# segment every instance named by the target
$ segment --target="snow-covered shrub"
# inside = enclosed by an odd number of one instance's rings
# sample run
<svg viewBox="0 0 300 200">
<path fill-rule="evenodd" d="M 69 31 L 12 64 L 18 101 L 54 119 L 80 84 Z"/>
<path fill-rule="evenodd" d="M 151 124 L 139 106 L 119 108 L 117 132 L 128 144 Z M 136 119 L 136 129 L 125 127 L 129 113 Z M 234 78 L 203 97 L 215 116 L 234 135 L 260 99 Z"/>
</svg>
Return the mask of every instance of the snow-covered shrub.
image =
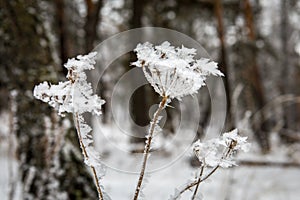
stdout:
<svg viewBox="0 0 300 200">
<path fill-rule="evenodd" d="M 81 149 L 84 157 L 85 164 L 91 167 L 99 195 L 99 199 L 110 199 L 103 191 L 103 189 L 100 183 L 100 179 L 104 176 L 105 172 L 104 166 L 101 164 L 99 156 L 91 144 L 93 143 L 92 137 L 89 133 L 91 132 L 92 128 L 86 123 L 82 114 L 88 112 L 97 115 L 101 115 L 101 107 L 105 102 L 98 95 L 94 94 L 91 84 L 87 82 L 87 76 L 84 70 L 90 70 L 94 69 L 96 52 L 95 52 L 82 56 L 80 55 L 74 58 L 68 60 L 68 62 L 63 66 L 68 69 L 68 73 L 66 77 L 68 80 L 64 82 L 60 82 L 56 85 L 46 82 L 44 82 L 36 86 L 33 91 L 34 97 L 47 103 L 58 111 L 58 115 L 64 116 L 64 113 L 73 113 L 75 124 Z"/>
</svg>

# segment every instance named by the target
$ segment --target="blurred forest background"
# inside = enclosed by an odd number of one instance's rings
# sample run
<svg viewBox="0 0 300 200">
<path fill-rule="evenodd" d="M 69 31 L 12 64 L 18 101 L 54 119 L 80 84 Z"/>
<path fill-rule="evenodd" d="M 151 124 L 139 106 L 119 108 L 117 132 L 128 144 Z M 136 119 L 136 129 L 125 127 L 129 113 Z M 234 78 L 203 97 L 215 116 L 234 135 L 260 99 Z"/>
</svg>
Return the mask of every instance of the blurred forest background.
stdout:
<svg viewBox="0 0 300 200">
<path fill-rule="evenodd" d="M 56 82 L 63 79 L 66 72 L 62 66 L 69 58 L 90 52 L 95 46 L 107 38 L 122 31 L 145 26 L 163 27 L 179 31 L 197 40 L 219 64 L 221 70 L 225 75 L 224 82 L 227 95 L 227 118 L 225 130 L 237 127 L 252 135 L 256 142 L 261 154 L 268 154 L 272 149 L 272 138 L 275 134 L 279 143 L 288 147 L 290 159 L 285 163 L 257 162 L 243 162 L 250 165 L 281 165 L 278 167 L 299 166 L 300 136 L 300 1 L 294 0 L 145 0 L 0 0 L 0 107 L 1 117 L 0 142 L 1 149 L 9 149 L 0 153 L 6 154 L 17 162 L 22 186 L 18 186 L 13 177 L 10 181 L 9 199 L 14 199 L 16 186 L 22 188 L 24 199 L 45 199 L 49 196 L 61 199 L 67 195 L 68 199 L 96 199 L 97 194 L 93 184 L 85 184 L 93 180 L 83 165 L 81 156 L 71 119 L 61 120 L 47 105 L 33 99 L 32 92 L 34 85 L 45 80 Z M 105 78 L 101 79 L 101 96 L 108 102 L 103 109 L 103 123 L 110 123 L 111 119 L 109 102 L 112 88 L 120 75 L 130 69 L 129 62 L 135 60 L 134 55 L 126 55 L 118 65 L 118 71 L 108 71 Z M 134 120 L 139 126 L 149 124 L 149 118 L 144 110 L 158 100 L 146 86 L 138 89 L 132 98 L 131 113 Z M 204 91 L 201 97 L 201 118 L 198 134 L 201 135 L 207 124 L 210 114 L 209 94 Z M 174 128 L 172 120 L 174 113 L 168 111 L 168 129 L 172 132 Z M 133 138 L 131 142 L 135 143 L 141 141 Z M 149 99 L 145 96 L 154 96 Z"/>
</svg>

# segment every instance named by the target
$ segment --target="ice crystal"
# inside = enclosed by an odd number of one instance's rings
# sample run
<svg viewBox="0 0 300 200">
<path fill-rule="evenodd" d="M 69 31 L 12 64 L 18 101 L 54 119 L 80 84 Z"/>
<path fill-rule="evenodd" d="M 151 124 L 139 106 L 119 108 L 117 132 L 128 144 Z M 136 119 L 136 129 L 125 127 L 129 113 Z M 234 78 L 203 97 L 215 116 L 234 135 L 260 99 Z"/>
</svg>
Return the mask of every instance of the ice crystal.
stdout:
<svg viewBox="0 0 300 200">
<path fill-rule="evenodd" d="M 205 85 L 205 81 L 208 75 L 223 76 L 223 74 L 218 70 L 217 63 L 204 58 L 196 60 L 194 57 L 196 54 L 196 49 L 190 49 L 183 46 L 176 48 L 166 41 L 160 45 L 154 46 L 147 42 L 143 44 L 138 44 L 134 51 L 136 52 L 138 60 L 131 64 L 142 68 L 145 76 L 154 89 L 160 96 L 165 97 L 181 99 L 182 97 L 196 93 L 201 87 Z"/>
</svg>

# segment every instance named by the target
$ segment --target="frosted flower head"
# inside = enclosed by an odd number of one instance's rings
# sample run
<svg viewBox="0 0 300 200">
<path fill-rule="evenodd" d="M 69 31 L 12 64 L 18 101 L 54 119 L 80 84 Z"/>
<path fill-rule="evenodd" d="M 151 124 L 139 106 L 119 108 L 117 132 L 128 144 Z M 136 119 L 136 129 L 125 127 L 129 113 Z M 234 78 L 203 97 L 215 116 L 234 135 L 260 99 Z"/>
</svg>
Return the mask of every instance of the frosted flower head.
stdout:
<svg viewBox="0 0 300 200">
<path fill-rule="evenodd" d="M 134 51 L 136 52 L 138 60 L 131 64 L 142 68 L 146 78 L 158 94 L 163 97 L 176 98 L 180 100 L 182 97 L 196 93 L 201 87 L 205 85 L 205 80 L 208 75 L 223 76 L 223 74 L 218 70 L 217 63 L 204 58 L 197 60 L 193 57 L 196 55 L 196 49 L 190 49 L 183 46 L 175 48 L 174 46 L 171 46 L 169 42 L 165 42 L 160 45 L 155 46 L 147 42 L 143 44 L 138 44 Z"/>
<path fill-rule="evenodd" d="M 101 107 L 104 103 L 104 100 L 100 99 L 99 95 L 93 94 L 92 85 L 86 81 L 87 77 L 84 71 L 94 69 L 95 59 L 97 53 L 95 52 L 90 53 L 90 54 L 82 56 L 80 55 L 75 58 L 69 59 L 68 62 L 64 65 L 68 70 L 68 76 L 67 74 L 68 81 L 60 82 L 56 85 L 46 82 L 44 82 L 36 86 L 35 87 L 33 93 L 34 97 L 43 101 L 47 103 L 56 109 L 61 116 L 64 113 L 76 113 L 81 114 L 85 112 L 90 112 L 97 115 L 101 115 Z"/>
<path fill-rule="evenodd" d="M 235 162 L 233 159 L 233 152 L 238 151 L 236 150 L 248 151 L 250 145 L 247 141 L 247 137 L 243 137 L 238 135 L 237 129 L 234 129 L 233 131 L 225 133 L 220 137 L 202 142 L 200 140 L 196 141 L 193 145 L 193 150 L 199 161 L 203 163 L 208 166 L 215 167 L 219 165 L 221 167 L 226 168 L 237 164 Z"/>
<path fill-rule="evenodd" d="M 238 136 L 238 131 L 239 130 L 235 129 L 231 131 L 223 134 L 222 136 L 222 140 L 220 140 L 220 144 L 223 144 L 221 145 L 226 146 L 232 148 L 234 150 L 241 150 L 245 152 L 249 151 L 250 145 L 247 141 L 247 137 L 243 137 L 239 135 Z"/>
<path fill-rule="evenodd" d="M 193 144 L 193 150 L 196 156 L 199 160 L 201 162 L 205 165 L 211 166 L 214 167 L 218 165 L 220 161 L 220 158 L 218 154 L 218 139 L 212 139 L 205 142 L 200 142 L 202 141 L 198 140 Z"/>
<path fill-rule="evenodd" d="M 72 82 L 75 82 L 75 80 L 80 80 L 78 79 L 85 80 L 87 79 L 86 75 L 84 71 L 86 70 L 90 70 L 94 69 L 94 65 L 96 64 L 95 59 L 97 52 L 92 52 L 86 55 L 79 55 L 75 58 L 68 59 L 67 63 L 63 65 L 68 71 L 68 73 L 66 77 L 68 79 Z"/>
</svg>

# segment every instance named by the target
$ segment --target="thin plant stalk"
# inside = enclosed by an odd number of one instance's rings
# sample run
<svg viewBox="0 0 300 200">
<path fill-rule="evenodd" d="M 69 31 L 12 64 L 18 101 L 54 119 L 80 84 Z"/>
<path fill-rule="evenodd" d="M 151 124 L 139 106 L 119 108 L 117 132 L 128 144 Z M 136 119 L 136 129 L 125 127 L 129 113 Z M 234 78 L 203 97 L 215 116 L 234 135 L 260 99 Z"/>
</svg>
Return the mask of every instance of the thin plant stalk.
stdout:
<svg viewBox="0 0 300 200">
<path fill-rule="evenodd" d="M 213 168 L 205 177 L 201 179 L 201 177 L 197 179 L 189 184 L 178 193 L 177 196 L 174 197 L 175 200 L 179 198 L 185 191 L 189 190 L 193 187 L 195 186 L 199 187 L 198 185 L 202 182 L 208 179 L 211 175 L 215 173 L 215 172 L 220 166 L 219 164 Z M 236 145 L 236 141 L 232 140 L 228 147 L 228 149 L 223 154 L 223 155 L 220 160 L 222 160 L 229 156 L 232 151 L 233 150 L 235 145 Z M 193 195 L 192 200 L 195 198 L 196 194 L 198 189 L 195 189 L 195 191 Z M 203 167 L 204 169 L 204 166 Z M 201 172 L 200 173 L 201 175 Z"/>
<path fill-rule="evenodd" d="M 79 114 L 77 113 L 74 114 L 75 120 L 75 124 L 77 131 L 79 141 L 81 149 L 84 156 L 85 160 L 89 158 L 85 145 L 84 145 L 81 133 L 79 118 Z M 95 182 L 99 198 L 99 200 L 103 200 L 103 194 L 100 186 L 99 181 L 95 167 L 91 165 L 90 167 L 91 167 L 92 172 Z"/>
<path fill-rule="evenodd" d="M 149 131 L 148 139 L 144 149 L 143 160 L 141 169 L 138 181 L 136 188 L 134 198 L 132 199 L 137 200 L 140 192 L 142 183 L 145 173 L 147 163 L 149 155 L 151 144 L 153 137 L 154 132 L 156 124 L 158 123 L 159 116 L 161 112 L 165 107 L 167 103 L 168 97 L 166 96 L 164 96 L 156 112 L 154 113 L 153 120 L 150 126 Z"/>
<path fill-rule="evenodd" d="M 197 185 L 198 185 L 202 182 L 209 178 L 220 166 L 221 165 L 218 165 L 212 169 L 209 174 L 208 174 L 202 179 L 198 179 L 194 181 L 189 184 L 184 188 L 180 191 L 176 197 L 174 197 L 175 200 L 177 199 L 186 191 Z"/>
<path fill-rule="evenodd" d="M 192 200 L 194 200 L 196 198 L 196 194 L 197 194 L 200 183 L 200 181 L 202 177 L 204 169 L 204 165 L 205 164 L 201 163 L 200 172 L 197 182 L 198 182 L 195 188 L 195 190 L 191 199 Z"/>
</svg>

